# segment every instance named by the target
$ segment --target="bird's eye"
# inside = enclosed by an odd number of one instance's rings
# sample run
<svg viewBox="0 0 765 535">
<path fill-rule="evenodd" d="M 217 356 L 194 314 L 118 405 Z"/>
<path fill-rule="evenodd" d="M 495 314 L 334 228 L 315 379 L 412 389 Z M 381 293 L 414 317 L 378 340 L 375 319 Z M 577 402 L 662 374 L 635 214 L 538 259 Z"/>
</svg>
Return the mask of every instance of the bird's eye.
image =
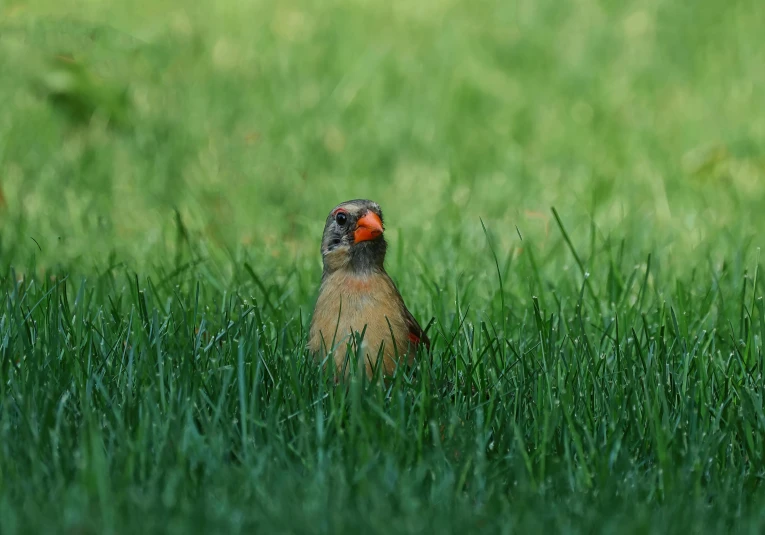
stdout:
<svg viewBox="0 0 765 535">
<path fill-rule="evenodd" d="M 338 225 L 343 226 L 347 223 L 347 214 L 343 212 L 338 212 L 335 217 L 335 221 L 336 221 Z"/>
</svg>

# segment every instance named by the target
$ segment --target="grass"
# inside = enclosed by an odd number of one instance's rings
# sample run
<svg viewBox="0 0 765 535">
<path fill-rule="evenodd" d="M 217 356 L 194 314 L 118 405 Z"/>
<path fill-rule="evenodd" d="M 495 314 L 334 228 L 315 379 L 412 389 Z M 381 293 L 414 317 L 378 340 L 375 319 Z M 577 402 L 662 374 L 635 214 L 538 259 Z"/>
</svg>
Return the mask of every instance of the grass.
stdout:
<svg viewBox="0 0 765 535">
<path fill-rule="evenodd" d="M 371 532 L 760 533 L 765 525 L 764 296 L 762 258 L 765 192 L 765 49 L 760 38 L 765 12 L 754 0 L 681 4 L 667 0 L 540 2 L 225 2 L 198 8 L 160 1 L 123 4 L 43 0 L 0 3 L 0 452 L 0 532 L 5 533 Z M 320 276 L 319 241 L 325 213 L 339 201 L 370 197 L 383 207 L 390 246 L 387 265 L 415 316 L 430 328 L 434 354 L 383 392 L 362 381 L 337 389 L 307 360 L 306 331 Z"/>
</svg>

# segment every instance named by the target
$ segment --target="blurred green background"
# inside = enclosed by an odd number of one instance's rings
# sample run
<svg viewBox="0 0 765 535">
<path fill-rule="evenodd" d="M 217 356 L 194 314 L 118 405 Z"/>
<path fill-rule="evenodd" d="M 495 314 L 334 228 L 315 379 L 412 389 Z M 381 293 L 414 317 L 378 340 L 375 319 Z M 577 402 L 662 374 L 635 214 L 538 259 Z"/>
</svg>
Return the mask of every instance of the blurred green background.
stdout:
<svg viewBox="0 0 765 535">
<path fill-rule="evenodd" d="M 597 239 L 627 239 L 638 257 L 652 250 L 683 268 L 688 250 L 723 255 L 753 238 L 765 219 L 765 39 L 765 11 L 757 1 L 705 2 L 579 0 L 565 3 L 550 0 L 484 1 L 223 1 L 187 5 L 162 1 L 116 2 L 43 0 L 0 2 L 0 222 L 4 257 L 20 262 L 34 254 L 42 264 L 84 262 L 83 266 L 104 264 L 109 254 L 140 268 L 177 247 L 177 212 L 191 239 L 213 250 L 252 249 L 286 261 L 319 264 L 318 246 L 325 215 L 337 202 L 361 196 L 380 202 L 395 243 L 436 263 L 449 250 L 451 266 L 472 265 L 474 252 L 484 249 L 480 217 L 496 236 L 501 251 L 521 246 L 519 234 L 548 251 L 562 246 L 549 207 L 557 208 L 577 246 L 587 244 L 594 228 Z M 561 266 L 547 263 L 541 268 L 553 272 Z"/>
</svg>

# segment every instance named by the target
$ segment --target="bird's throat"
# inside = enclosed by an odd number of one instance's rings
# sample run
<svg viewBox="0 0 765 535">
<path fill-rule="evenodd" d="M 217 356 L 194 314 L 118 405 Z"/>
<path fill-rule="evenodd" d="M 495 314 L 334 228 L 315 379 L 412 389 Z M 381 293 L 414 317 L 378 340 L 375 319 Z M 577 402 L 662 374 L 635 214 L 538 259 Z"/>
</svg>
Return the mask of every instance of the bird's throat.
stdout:
<svg viewBox="0 0 765 535">
<path fill-rule="evenodd" d="M 350 259 L 348 268 L 353 272 L 357 274 L 370 274 L 382 271 L 387 247 L 385 240 L 381 236 L 379 238 L 372 240 L 355 244 L 350 249 Z"/>
<path fill-rule="evenodd" d="M 324 269 L 324 276 L 340 271 L 357 277 L 365 277 L 384 272 L 384 264 L 386 244 L 380 239 L 369 242 L 364 242 L 350 246 L 338 247 L 324 253 L 323 257 Z"/>
</svg>

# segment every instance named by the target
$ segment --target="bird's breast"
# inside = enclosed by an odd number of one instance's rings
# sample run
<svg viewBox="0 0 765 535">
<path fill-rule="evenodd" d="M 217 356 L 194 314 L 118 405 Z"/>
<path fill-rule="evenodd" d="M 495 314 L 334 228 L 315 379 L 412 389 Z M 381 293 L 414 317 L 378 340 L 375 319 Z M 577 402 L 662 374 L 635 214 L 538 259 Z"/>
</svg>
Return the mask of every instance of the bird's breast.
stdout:
<svg viewBox="0 0 765 535">
<path fill-rule="evenodd" d="M 384 279 L 372 276 L 345 276 L 330 277 L 322 286 L 317 306 L 318 312 L 326 312 L 335 316 L 335 321 L 339 320 L 350 325 L 364 322 L 373 317 L 382 314 L 395 315 L 397 311 L 388 305 L 391 300 L 388 296 L 390 290 Z"/>
<path fill-rule="evenodd" d="M 386 370 L 394 365 L 390 361 L 397 352 L 400 356 L 406 353 L 408 341 L 408 332 L 403 311 L 400 306 L 397 291 L 388 278 L 383 275 L 355 275 L 339 273 L 329 275 L 322 284 L 313 317 L 309 344 L 312 350 L 324 353 L 328 351 L 337 351 L 336 360 L 344 358 L 347 344 L 356 333 L 363 333 L 362 351 L 375 360 L 382 344 Z"/>
</svg>

